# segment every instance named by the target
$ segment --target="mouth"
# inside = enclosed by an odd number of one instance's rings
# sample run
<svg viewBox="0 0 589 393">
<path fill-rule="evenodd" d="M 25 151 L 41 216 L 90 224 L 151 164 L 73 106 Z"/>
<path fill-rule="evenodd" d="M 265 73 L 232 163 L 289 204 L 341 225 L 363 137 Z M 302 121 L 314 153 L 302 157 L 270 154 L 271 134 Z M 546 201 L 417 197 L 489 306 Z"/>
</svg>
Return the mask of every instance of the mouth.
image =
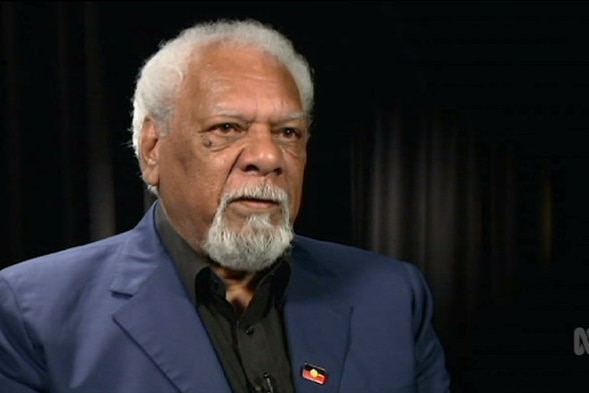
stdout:
<svg viewBox="0 0 589 393">
<path fill-rule="evenodd" d="M 277 201 L 269 199 L 265 199 L 246 197 L 241 197 L 235 199 L 230 202 L 231 204 L 235 204 L 254 210 L 264 210 L 273 209 L 279 207 L 280 203 Z"/>
</svg>

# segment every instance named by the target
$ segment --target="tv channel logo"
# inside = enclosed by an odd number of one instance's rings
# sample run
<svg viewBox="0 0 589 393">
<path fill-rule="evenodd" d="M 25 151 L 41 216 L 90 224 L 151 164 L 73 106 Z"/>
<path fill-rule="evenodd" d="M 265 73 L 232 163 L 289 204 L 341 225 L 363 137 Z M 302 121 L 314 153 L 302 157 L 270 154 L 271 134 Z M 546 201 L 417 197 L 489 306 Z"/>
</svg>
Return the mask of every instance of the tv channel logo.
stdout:
<svg viewBox="0 0 589 393">
<path fill-rule="evenodd" d="M 589 330 L 581 327 L 574 328 L 573 337 L 573 347 L 575 355 L 580 356 L 585 355 L 589 355 Z"/>
</svg>

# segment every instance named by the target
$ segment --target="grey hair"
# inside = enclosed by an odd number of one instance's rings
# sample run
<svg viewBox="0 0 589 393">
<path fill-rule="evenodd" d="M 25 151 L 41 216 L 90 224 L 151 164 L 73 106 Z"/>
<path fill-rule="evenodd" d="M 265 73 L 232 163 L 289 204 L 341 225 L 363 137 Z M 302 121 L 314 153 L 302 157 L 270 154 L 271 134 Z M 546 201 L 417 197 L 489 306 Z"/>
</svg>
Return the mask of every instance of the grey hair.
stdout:
<svg viewBox="0 0 589 393">
<path fill-rule="evenodd" d="M 300 93 L 303 109 L 310 117 L 313 107 L 313 91 L 312 70 L 304 57 L 296 51 L 291 41 L 281 33 L 273 28 L 255 20 L 222 20 L 202 22 L 184 30 L 175 38 L 161 44 L 159 50 L 147 60 L 139 72 L 133 98 L 132 131 L 132 145 L 136 156 L 139 157 L 140 137 L 145 120 L 150 116 L 166 129 L 173 113 L 174 101 L 188 68 L 190 57 L 195 50 L 209 43 L 223 41 L 255 46 L 275 56 L 291 73 Z M 151 192 L 157 191 L 150 187 Z"/>
<path fill-rule="evenodd" d="M 202 245 L 203 249 L 210 258 L 221 265 L 235 270 L 253 272 L 260 271 L 268 267 L 289 248 L 294 235 L 293 229 L 290 220 L 289 198 L 287 193 L 280 187 L 265 183 L 239 188 L 223 195 L 206 238 Z M 246 197 L 272 200 L 279 204 L 281 211 L 281 220 L 273 226 L 269 213 L 253 214 L 248 217 L 245 224 L 241 229 L 235 230 L 228 226 L 225 215 L 228 205 L 233 201 Z"/>
</svg>

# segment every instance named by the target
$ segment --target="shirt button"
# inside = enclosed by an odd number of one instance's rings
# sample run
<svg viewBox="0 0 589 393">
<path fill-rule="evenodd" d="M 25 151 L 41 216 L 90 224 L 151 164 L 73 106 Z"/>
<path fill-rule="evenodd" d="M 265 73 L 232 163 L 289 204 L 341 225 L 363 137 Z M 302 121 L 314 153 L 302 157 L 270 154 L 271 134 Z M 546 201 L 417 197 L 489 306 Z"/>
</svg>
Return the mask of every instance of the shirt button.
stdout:
<svg viewBox="0 0 589 393">
<path fill-rule="evenodd" d="M 254 327 L 251 325 L 250 325 L 245 328 L 244 333 L 247 335 L 252 335 L 254 332 Z"/>
</svg>

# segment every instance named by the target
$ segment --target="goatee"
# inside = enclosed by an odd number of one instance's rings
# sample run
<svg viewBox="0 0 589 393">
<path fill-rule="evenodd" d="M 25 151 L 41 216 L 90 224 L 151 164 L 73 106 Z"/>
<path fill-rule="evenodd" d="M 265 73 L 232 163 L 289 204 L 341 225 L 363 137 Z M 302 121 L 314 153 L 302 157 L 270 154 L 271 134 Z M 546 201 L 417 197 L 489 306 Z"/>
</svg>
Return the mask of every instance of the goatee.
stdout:
<svg viewBox="0 0 589 393">
<path fill-rule="evenodd" d="M 224 195 L 216 212 L 206 240 L 203 245 L 203 249 L 213 261 L 232 270 L 254 272 L 260 271 L 272 265 L 289 247 L 294 235 L 291 223 L 288 196 L 285 191 L 278 187 L 266 183 L 243 187 Z M 251 214 L 244 222 L 241 228 L 235 229 L 230 226 L 226 219 L 226 210 L 230 203 L 243 198 L 257 199 L 276 202 L 281 210 L 278 223 L 273 223 L 270 213 Z"/>
</svg>

